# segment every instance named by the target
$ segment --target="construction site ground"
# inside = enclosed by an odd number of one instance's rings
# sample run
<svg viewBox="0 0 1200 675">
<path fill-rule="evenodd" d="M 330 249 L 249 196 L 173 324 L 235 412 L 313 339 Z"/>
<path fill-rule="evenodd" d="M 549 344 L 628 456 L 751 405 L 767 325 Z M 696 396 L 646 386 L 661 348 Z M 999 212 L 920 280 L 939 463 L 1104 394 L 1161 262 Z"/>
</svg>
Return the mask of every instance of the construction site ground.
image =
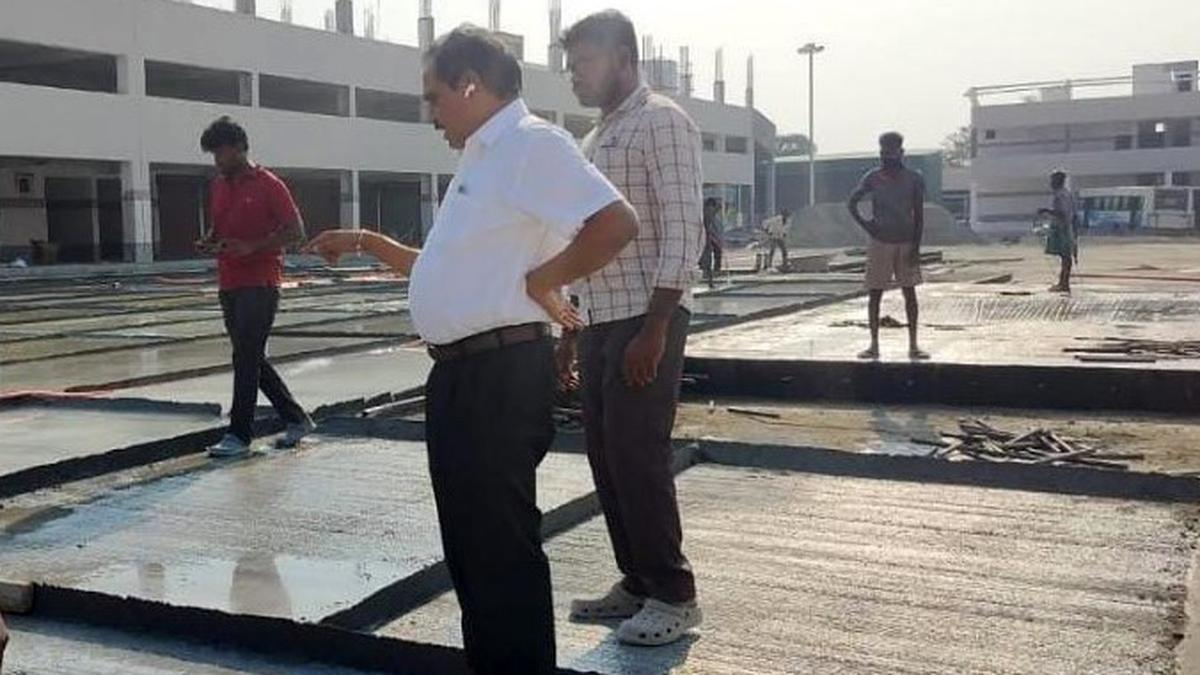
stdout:
<svg viewBox="0 0 1200 675">
<path fill-rule="evenodd" d="M 561 434 L 538 473 L 564 673 L 1200 673 L 1196 542 L 1200 509 L 1200 429 L 1190 405 L 1200 386 L 1200 359 L 1177 355 L 1139 361 L 1081 361 L 1067 349 L 1112 338 L 1186 342 L 1200 310 L 1200 244 L 1189 239 L 1084 239 L 1073 295 L 1049 294 L 1056 266 L 1031 243 L 937 247 L 942 261 L 926 264 L 921 332 L 932 361 L 910 362 L 903 328 L 886 328 L 881 362 L 858 361 L 867 336 L 858 250 L 793 250 L 793 257 L 818 256 L 834 268 L 800 274 L 753 270 L 755 251 L 734 251 L 714 290 L 698 287 L 675 443 L 686 549 L 696 570 L 705 624 L 676 646 L 652 650 L 621 646 L 609 625 L 576 625 L 565 618 L 570 598 L 604 591 L 617 576 L 573 410 L 560 410 Z M 256 453 L 244 461 L 211 461 L 202 451 L 223 433 L 230 392 L 229 354 L 210 272 L 152 268 L 60 278 L 30 270 L 0 276 L 0 590 L 12 634 L 6 673 L 465 673 L 456 605 L 441 553 L 424 449 L 420 388 L 431 365 L 408 318 L 405 282 L 361 266 L 291 269 L 270 350 L 282 374 L 321 426 L 294 452 L 269 447 L 281 424 L 262 407 Z M 970 418 L 1019 433 L 1042 427 L 1128 457 L 1121 470 L 1058 463 L 990 462 L 930 456 L 935 441 Z M 903 310 L 891 293 L 883 312 L 902 324 Z"/>
</svg>

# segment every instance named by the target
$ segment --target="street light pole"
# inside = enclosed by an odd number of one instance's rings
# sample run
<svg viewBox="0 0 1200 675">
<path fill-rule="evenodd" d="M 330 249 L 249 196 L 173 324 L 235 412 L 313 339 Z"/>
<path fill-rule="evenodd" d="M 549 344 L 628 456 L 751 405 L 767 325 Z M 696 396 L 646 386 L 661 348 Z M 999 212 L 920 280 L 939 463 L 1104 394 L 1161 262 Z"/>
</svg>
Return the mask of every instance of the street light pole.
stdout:
<svg viewBox="0 0 1200 675">
<path fill-rule="evenodd" d="M 809 60 L 809 181 L 808 201 L 810 207 L 816 204 L 815 186 L 815 155 L 816 151 L 814 125 L 814 67 L 815 55 L 824 51 L 825 46 L 810 42 L 797 50 L 799 54 L 808 56 Z"/>
</svg>

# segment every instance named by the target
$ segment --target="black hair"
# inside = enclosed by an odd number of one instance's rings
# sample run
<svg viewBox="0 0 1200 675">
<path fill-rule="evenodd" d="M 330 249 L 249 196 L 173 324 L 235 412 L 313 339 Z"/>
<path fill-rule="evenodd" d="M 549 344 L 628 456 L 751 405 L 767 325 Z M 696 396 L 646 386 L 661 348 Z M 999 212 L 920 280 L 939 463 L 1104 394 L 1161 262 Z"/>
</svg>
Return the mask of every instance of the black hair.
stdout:
<svg viewBox="0 0 1200 675">
<path fill-rule="evenodd" d="M 437 79 L 451 87 L 457 87 L 467 72 L 474 72 L 489 91 L 503 99 L 515 98 L 520 94 L 522 87 L 522 72 L 519 62 L 492 33 L 475 26 L 463 25 L 438 39 L 425 54 L 425 61 Z"/>
<path fill-rule="evenodd" d="M 561 41 L 565 49 L 581 42 L 586 42 L 610 48 L 623 47 L 629 50 L 631 56 L 632 64 L 636 67 L 640 59 L 636 31 L 632 22 L 626 15 L 615 9 L 608 9 L 590 15 L 573 24 L 564 34 Z"/>
<path fill-rule="evenodd" d="M 720 199 L 713 197 L 709 197 L 704 200 L 704 204 L 703 204 L 705 208 L 720 208 Z"/>
<path fill-rule="evenodd" d="M 895 131 L 889 131 L 879 135 L 879 144 L 881 148 L 903 148 L 904 139 L 903 135 Z"/>
<path fill-rule="evenodd" d="M 1052 183 L 1061 184 L 1065 184 L 1067 177 L 1067 171 L 1059 169 L 1051 172 L 1050 176 Z"/>
<path fill-rule="evenodd" d="M 249 143 L 246 131 L 236 122 L 228 116 L 223 116 L 212 122 L 203 133 L 200 140 L 201 147 L 204 152 L 213 152 L 222 147 L 228 146 L 237 148 L 243 151 L 249 151 Z"/>
</svg>

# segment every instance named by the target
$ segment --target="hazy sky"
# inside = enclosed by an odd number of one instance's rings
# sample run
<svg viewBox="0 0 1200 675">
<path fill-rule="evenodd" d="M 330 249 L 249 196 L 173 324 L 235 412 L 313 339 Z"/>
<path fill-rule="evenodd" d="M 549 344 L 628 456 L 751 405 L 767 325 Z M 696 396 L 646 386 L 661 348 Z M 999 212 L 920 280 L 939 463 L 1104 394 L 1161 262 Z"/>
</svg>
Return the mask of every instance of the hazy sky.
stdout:
<svg viewBox="0 0 1200 675">
<path fill-rule="evenodd" d="M 711 97 L 715 49 L 724 46 L 727 101 L 741 103 L 744 97 L 746 57 L 753 52 L 756 63 L 756 104 L 784 132 L 807 130 L 807 62 L 794 53 L 797 46 L 809 41 L 824 43 L 828 50 L 817 57 L 816 139 L 822 153 L 870 150 L 879 131 L 894 127 L 907 134 L 909 147 L 934 147 L 954 128 L 968 123 L 969 108 L 963 94 L 969 86 L 1068 78 L 1126 75 L 1132 63 L 1200 59 L 1200 0 L 736 0 L 562 0 L 565 25 L 594 10 L 612 6 L 625 12 L 674 59 L 681 45 L 691 46 L 697 96 Z M 548 37 L 547 0 L 503 0 L 502 29 L 525 36 L 527 59 L 544 63 Z M 379 4 L 382 38 L 415 45 L 418 0 L 356 0 L 356 10 Z M 463 22 L 487 24 L 488 0 L 432 0 L 439 34 Z M 293 0 L 295 23 L 318 26 L 334 0 Z M 257 0 L 260 14 L 277 19 L 281 0 Z M 232 0 L 194 0 L 199 4 L 232 5 Z"/>
</svg>

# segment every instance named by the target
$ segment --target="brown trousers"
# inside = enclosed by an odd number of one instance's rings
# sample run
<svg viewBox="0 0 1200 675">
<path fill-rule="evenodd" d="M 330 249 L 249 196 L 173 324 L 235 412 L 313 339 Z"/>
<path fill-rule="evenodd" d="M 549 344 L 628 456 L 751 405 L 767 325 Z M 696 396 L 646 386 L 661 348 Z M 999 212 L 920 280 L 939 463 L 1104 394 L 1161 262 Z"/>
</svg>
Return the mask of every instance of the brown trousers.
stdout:
<svg viewBox="0 0 1200 675">
<path fill-rule="evenodd" d="M 645 317 L 604 323 L 584 330 L 580 347 L 580 357 L 587 452 L 617 562 L 627 591 L 676 605 L 695 599 L 694 577 L 682 549 L 682 531 L 672 470 L 671 438 L 678 400 L 690 313 L 680 308 L 670 323 L 665 353 L 655 381 L 645 388 L 629 388 L 623 381 L 622 368 L 626 346 L 640 329 Z"/>
</svg>

